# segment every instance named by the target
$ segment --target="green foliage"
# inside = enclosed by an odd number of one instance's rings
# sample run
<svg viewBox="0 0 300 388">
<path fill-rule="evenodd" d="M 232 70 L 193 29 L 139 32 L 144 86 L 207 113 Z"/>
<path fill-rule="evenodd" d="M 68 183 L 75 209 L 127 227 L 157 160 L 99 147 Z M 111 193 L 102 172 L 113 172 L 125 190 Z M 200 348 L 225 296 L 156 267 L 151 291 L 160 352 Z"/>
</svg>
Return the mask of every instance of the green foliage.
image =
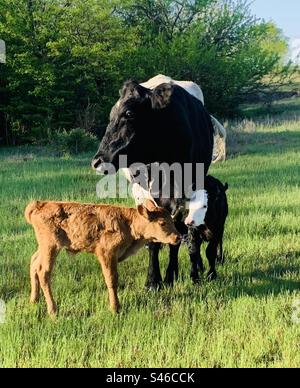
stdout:
<svg viewBox="0 0 300 388">
<path fill-rule="evenodd" d="M 51 144 L 57 153 L 62 154 L 62 155 L 67 154 L 71 154 L 75 155 L 86 152 L 94 151 L 96 147 L 97 142 L 97 138 L 89 133 L 86 132 L 82 129 L 78 128 L 70 131 L 63 130 L 63 131 L 54 132 L 51 136 L 50 140 Z"/>
<path fill-rule="evenodd" d="M 249 93 L 258 92 L 265 84 L 265 75 L 281 75 L 280 84 L 288 77 L 291 69 L 290 65 L 283 66 L 282 59 L 287 52 L 287 43 L 281 32 L 275 25 L 259 21 L 252 15 L 246 2 L 225 0 L 181 2 L 167 1 L 152 1 L 146 0 L 142 2 L 133 0 L 131 6 L 127 6 L 126 11 L 132 17 L 127 19 L 138 24 L 140 20 L 146 20 L 145 28 L 147 32 L 143 38 L 143 45 L 139 48 L 134 68 L 138 78 L 147 78 L 156 73 L 162 73 L 170 75 L 174 78 L 195 80 L 203 88 L 207 107 L 211 112 L 226 115 L 237 111 L 239 105 Z M 280 82 L 277 76 L 277 84 Z"/>
<path fill-rule="evenodd" d="M 285 80 L 291 69 L 281 63 L 288 46 L 281 33 L 274 25 L 257 20 L 250 12 L 246 2 L 238 0 L 102 0 L 51 0 L 0 0 L 0 37 L 7 42 L 7 65 L 0 64 L 0 138 L 11 144 L 33 142 L 45 137 L 48 132 L 64 128 L 68 130 L 78 127 L 101 134 L 106 124 L 109 111 L 116 99 L 122 82 L 129 78 L 143 81 L 159 73 L 163 73 L 179 79 L 189 79 L 198 82 L 203 88 L 208 109 L 213 113 L 226 114 L 236 111 L 245 96 L 262 88 L 266 79 L 277 79 L 274 84 Z"/>
</svg>

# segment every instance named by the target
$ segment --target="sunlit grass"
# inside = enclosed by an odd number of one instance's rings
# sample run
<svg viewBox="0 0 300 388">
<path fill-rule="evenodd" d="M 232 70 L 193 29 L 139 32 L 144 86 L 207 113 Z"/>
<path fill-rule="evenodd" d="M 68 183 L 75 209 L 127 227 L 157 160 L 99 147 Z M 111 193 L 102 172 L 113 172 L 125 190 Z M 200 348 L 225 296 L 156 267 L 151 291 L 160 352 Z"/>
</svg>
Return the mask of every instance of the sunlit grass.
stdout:
<svg viewBox="0 0 300 388">
<path fill-rule="evenodd" d="M 75 200 L 86 202 L 96 201 L 96 184 L 99 178 L 90 169 L 91 155 L 58 158 L 30 148 L 0 149 L 0 296 L 7 303 L 7 323 L 0 326 L 0 366 L 7 367 L 253 367 L 300 367 L 300 326 L 292 322 L 292 302 L 300 297 L 300 209 L 299 174 L 300 124 L 298 120 L 286 120 L 279 123 L 263 121 L 250 124 L 233 123 L 229 137 L 231 155 L 226 163 L 213 166 L 212 173 L 231 186 L 228 192 L 230 209 L 225 238 L 226 264 L 218 269 L 220 278 L 214 283 L 207 283 L 204 279 L 201 285 L 195 287 L 189 280 L 189 263 L 186 249 L 182 249 L 180 258 L 181 278 L 172 290 L 166 289 L 159 292 L 149 292 L 144 289 L 148 258 L 146 249 L 120 266 L 120 296 L 123 309 L 119 316 L 112 316 L 108 309 L 107 293 L 98 263 L 92 256 L 81 254 L 72 258 L 63 253 L 58 261 L 54 278 L 54 292 L 60 308 L 58 319 L 54 323 L 47 318 L 43 298 L 37 308 L 29 305 L 29 280 L 28 271 L 30 258 L 35 249 L 33 230 L 24 222 L 23 212 L 27 203 L 32 199 Z M 167 262 L 167 248 L 162 253 L 162 268 L 164 272 Z M 231 133 L 238 137 L 234 140 L 230 139 Z"/>
</svg>

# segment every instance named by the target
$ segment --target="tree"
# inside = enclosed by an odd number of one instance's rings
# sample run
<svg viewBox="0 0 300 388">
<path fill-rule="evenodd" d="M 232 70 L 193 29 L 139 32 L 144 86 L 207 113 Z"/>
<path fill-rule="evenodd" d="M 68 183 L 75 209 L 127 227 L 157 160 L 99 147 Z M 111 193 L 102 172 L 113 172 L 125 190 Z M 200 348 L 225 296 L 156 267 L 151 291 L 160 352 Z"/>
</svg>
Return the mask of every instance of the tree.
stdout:
<svg viewBox="0 0 300 388">
<path fill-rule="evenodd" d="M 108 0 L 101 1 L 93 0 L 76 0 L 70 1 L 54 0 L 50 2 L 46 0 L 0 0 L 1 13 L 0 22 L 0 36 L 4 38 L 8 47 L 8 59 L 5 70 L 1 72 L 0 110 L 8 119 L 11 128 L 10 139 L 13 143 L 19 138 L 27 141 L 45 137 L 48 129 L 73 128 L 88 121 L 86 115 L 97 116 L 97 123 L 93 127 L 101 127 L 101 119 L 106 119 L 116 86 L 120 84 L 124 55 L 129 55 L 135 41 L 131 33 L 124 34 L 121 20 L 113 14 L 113 3 Z"/>
<path fill-rule="evenodd" d="M 163 73 L 178 79 L 193 80 L 201 85 L 204 91 L 207 106 L 211 113 L 226 115 L 234 113 L 248 95 L 264 88 L 267 83 L 273 87 L 287 78 L 290 71 L 289 65 L 284 65 L 282 59 L 287 49 L 287 44 L 280 30 L 273 24 L 257 20 L 251 13 L 247 2 L 238 0 L 50 0 L 0 0 L 0 38 L 7 42 L 7 64 L 0 64 L 0 117 L 1 135 L 8 143 L 29 142 L 47 138 L 49 131 L 65 130 L 82 127 L 87 131 L 102 133 L 111 107 L 118 97 L 118 90 L 126 79 L 132 78 L 143 81 L 159 73 Z"/>
<path fill-rule="evenodd" d="M 175 78 L 193 80 L 201 85 L 205 93 L 207 106 L 211 112 L 222 114 L 228 114 L 237 110 L 239 104 L 247 94 L 263 87 L 266 76 L 274 75 L 280 73 L 286 77 L 290 68 L 282 66 L 282 58 L 287 50 L 287 43 L 280 30 L 273 24 L 264 22 L 253 16 L 246 1 L 219 0 L 185 1 L 178 1 L 128 0 L 121 13 L 126 23 L 140 26 L 142 46 L 137 50 L 134 69 L 142 69 L 143 77 L 151 76 L 156 73 L 165 73 Z"/>
</svg>

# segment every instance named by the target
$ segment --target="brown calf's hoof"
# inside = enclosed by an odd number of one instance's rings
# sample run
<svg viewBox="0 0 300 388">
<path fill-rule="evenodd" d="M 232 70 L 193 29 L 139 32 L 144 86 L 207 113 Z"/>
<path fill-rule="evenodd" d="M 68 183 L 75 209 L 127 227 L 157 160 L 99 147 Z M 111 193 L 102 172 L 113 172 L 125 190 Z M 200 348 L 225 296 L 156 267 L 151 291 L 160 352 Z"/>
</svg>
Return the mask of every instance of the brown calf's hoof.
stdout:
<svg viewBox="0 0 300 388">
<path fill-rule="evenodd" d="M 111 312 L 114 314 L 119 314 L 120 312 L 120 306 L 111 306 Z"/>
<path fill-rule="evenodd" d="M 53 308 L 48 309 L 48 314 L 51 319 L 56 319 L 58 313 L 57 311 L 57 307 L 55 306 L 51 307 Z"/>
<path fill-rule="evenodd" d="M 30 304 L 34 304 L 33 305 L 38 303 L 39 301 L 39 297 L 35 296 L 31 296 L 30 300 Z"/>
</svg>

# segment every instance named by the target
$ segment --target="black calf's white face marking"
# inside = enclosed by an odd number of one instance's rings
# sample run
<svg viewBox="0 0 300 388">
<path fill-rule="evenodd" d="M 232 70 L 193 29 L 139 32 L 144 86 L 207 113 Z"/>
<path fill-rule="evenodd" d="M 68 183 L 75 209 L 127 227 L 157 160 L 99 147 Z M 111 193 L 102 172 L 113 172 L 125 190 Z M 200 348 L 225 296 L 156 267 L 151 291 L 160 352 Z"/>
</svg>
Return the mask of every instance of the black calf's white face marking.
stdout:
<svg viewBox="0 0 300 388">
<path fill-rule="evenodd" d="M 208 207 L 208 194 L 206 190 L 198 190 L 191 199 L 189 203 L 189 212 L 187 218 L 185 219 L 185 223 L 187 226 L 191 226 L 198 227 L 205 224 L 205 219 Z"/>
</svg>

